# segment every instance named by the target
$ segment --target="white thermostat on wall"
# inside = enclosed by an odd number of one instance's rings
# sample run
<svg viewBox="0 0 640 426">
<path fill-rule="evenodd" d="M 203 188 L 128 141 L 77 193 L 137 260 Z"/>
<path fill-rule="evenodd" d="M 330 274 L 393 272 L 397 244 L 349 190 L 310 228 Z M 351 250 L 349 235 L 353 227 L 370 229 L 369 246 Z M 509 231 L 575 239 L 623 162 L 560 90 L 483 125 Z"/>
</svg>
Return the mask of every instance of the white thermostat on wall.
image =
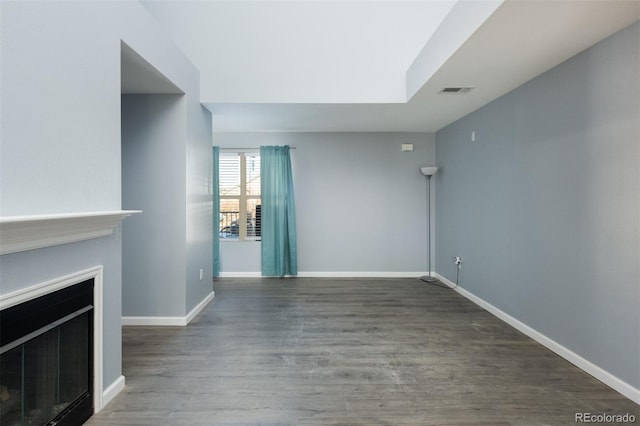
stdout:
<svg viewBox="0 0 640 426">
<path fill-rule="evenodd" d="M 413 151 L 413 144 L 402 144 L 401 147 L 402 152 L 409 152 Z"/>
</svg>

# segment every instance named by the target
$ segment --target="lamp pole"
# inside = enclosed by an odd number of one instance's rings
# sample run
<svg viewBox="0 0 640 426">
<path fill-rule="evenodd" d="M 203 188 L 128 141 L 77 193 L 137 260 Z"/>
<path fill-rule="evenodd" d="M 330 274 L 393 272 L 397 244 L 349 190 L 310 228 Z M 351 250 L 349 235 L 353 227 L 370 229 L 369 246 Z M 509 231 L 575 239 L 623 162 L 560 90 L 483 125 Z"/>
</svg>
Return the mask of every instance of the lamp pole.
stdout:
<svg viewBox="0 0 640 426">
<path fill-rule="evenodd" d="M 427 179 L 427 210 L 428 240 L 428 275 L 421 277 L 422 281 L 430 283 L 436 282 L 439 280 L 432 276 L 431 267 L 431 222 L 430 215 L 431 217 L 430 196 L 430 190 L 432 173 L 426 174 L 425 172 L 425 176 Z"/>
</svg>

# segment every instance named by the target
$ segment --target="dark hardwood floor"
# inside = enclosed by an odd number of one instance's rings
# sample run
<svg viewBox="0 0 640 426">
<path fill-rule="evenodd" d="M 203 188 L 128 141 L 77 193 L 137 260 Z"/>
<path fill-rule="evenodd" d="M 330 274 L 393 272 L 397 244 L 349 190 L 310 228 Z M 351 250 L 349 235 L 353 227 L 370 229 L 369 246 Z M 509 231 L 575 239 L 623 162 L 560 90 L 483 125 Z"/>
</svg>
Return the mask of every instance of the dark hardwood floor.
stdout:
<svg viewBox="0 0 640 426">
<path fill-rule="evenodd" d="M 640 424 L 640 407 L 451 290 L 412 279 L 223 279 L 213 282 L 217 298 L 186 327 L 125 327 L 123 331 L 123 373 L 126 377 L 126 388 L 106 407 L 88 421 L 87 425 L 439 425 L 574 425 L 575 413 L 633 414 Z"/>
</svg>

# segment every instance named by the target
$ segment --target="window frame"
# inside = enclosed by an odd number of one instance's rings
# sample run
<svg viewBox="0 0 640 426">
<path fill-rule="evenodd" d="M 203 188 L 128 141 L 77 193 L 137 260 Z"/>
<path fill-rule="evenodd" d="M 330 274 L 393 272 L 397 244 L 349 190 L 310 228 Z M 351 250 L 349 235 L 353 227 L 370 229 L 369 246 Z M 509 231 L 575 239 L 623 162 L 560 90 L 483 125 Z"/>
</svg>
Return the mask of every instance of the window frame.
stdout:
<svg viewBox="0 0 640 426">
<path fill-rule="evenodd" d="M 228 153 L 221 153 L 220 158 L 223 156 L 239 156 L 240 170 L 239 169 L 240 178 L 240 195 L 219 195 L 219 204 L 224 200 L 239 200 L 238 231 L 238 238 L 221 238 L 220 241 L 239 242 L 261 242 L 261 236 L 248 236 L 247 227 L 247 204 L 248 200 L 261 200 L 261 190 L 259 195 L 248 195 L 247 183 L 247 158 L 253 156 L 260 158 L 259 151 L 255 152 L 245 151 L 232 151 Z"/>
</svg>

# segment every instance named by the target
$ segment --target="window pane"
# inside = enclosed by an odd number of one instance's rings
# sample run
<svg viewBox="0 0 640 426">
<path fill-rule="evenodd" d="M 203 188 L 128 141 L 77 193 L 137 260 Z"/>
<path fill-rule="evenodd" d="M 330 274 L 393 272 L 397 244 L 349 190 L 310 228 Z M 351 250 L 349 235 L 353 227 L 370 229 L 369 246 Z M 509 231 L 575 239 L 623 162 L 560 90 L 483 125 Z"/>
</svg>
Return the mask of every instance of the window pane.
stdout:
<svg viewBox="0 0 640 426">
<path fill-rule="evenodd" d="M 260 159 L 259 154 L 246 154 L 246 180 L 247 184 L 246 193 L 249 196 L 260 196 Z"/>
<path fill-rule="evenodd" d="M 219 232 L 220 238 L 241 240 L 245 238 L 253 240 L 260 236 L 260 231 L 257 207 L 260 203 L 260 158 L 259 153 L 252 152 L 248 153 L 239 153 L 221 153 L 219 166 L 220 176 L 220 215 Z"/>
<path fill-rule="evenodd" d="M 260 228 L 260 220 L 257 207 L 259 207 L 261 203 L 260 199 L 247 199 L 247 237 L 261 237 Z"/>
<path fill-rule="evenodd" d="M 231 195 L 241 195 L 240 167 L 240 157 L 237 153 L 231 154 L 222 154 L 221 152 L 219 162 L 220 195 L 220 196 Z"/>
<path fill-rule="evenodd" d="M 220 238 L 229 239 L 239 239 L 239 199 L 220 199 L 220 217 L 219 232 Z"/>
</svg>

